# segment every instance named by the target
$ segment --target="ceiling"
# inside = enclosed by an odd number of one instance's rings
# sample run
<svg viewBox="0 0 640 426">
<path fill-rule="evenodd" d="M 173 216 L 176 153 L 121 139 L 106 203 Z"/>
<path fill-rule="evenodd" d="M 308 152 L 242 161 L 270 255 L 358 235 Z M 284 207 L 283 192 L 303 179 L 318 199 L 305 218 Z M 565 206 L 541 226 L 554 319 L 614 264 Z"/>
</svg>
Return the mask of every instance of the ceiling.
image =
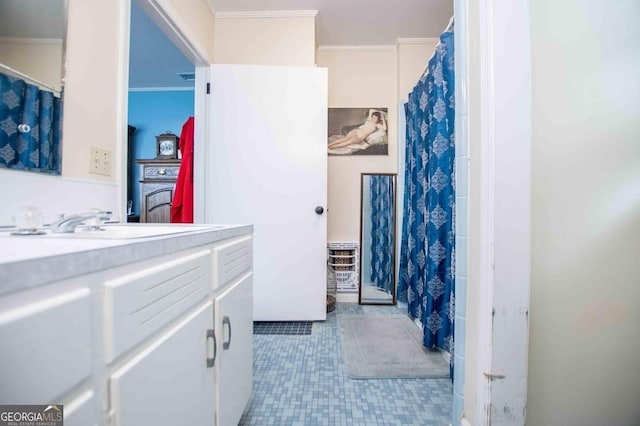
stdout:
<svg viewBox="0 0 640 426">
<path fill-rule="evenodd" d="M 214 11 L 223 13 L 228 12 L 283 11 L 317 10 L 316 20 L 317 44 L 321 46 L 338 46 L 395 45 L 398 38 L 427 38 L 438 37 L 445 29 L 453 13 L 453 0 L 398 0 L 392 3 L 388 0 L 207 0 Z M 176 74 L 186 72 L 193 72 L 193 66 L 132 0 L 130 71 L 130 88 L 170 87 L 191 87 L 193 82 L 186 82 Z"/>
<path fill-rule="evenodd" d="M 222 14 L 231 12 L 316 11 L 316 33 L 318 46 L 338 46 L 395 45 L 398 38 L 427 38 L 438 37 L 446 27 L 453 12 L 453 0 L 397 0 L 393 2 L 386 0 L 207 0 L 212 10 Z M 193 66 L 137 4 L 137 0 L 132 0 L 131 23 L 129 88 L 192 87 L 193 83 L 182 79 L 177 73 L 193 73 Z M 64 0 L 0 0 L 0 37 L 60 38 L 64 27 Z"/>
<path fill-rule="evenodd" d="M 188 60 L 136 3 L 132 0 L 131 20 L 129 78 L 129 87 L 133 89 L 146 88 L 177 88 L 181 87 L 188 88 L 193 87 L 193 82 L 184 80 L 178 73 L 194 73 L 194 65 Z"/>
<path fill-rule="evenodd" d="M 47 1 L 37 0 L 0 0 L 0 37 L 29 38 L 56 39 L 61 39 L 64 31 L 65 11 L 64 0 L 51 0 Z"/>
<path fill-rule="evenodd" d="M 262 11 L 317 10 L 316 24 L 317 28 L 317 42 L 318 46 L 395 45 L 397 38 L 423 38 L 438 37 L 445 29 L 453 13 L 453 0 L 397 0 L 393 2 L 386 0 L 207 0 L 215 12 L 248 11 Z"/>
</svg>

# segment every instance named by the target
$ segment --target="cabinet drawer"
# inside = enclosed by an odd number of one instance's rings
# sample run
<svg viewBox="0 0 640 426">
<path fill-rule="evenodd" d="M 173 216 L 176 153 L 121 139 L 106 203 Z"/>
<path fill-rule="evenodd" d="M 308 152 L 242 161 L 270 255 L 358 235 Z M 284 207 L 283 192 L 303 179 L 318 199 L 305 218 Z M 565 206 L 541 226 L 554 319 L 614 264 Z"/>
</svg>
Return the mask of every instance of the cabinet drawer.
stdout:
<svg viewBox="0 0 640 426">
<path fill-rule="evenodd" d="M 175 166 L 156 166 L 144 166 L 144 180 L 176 180 L 178 175 L 179 169 L 179 165 Z"/>
<path fill-rule="evenodd" d="M 38 293 L 29 293 L 29 301 L 18 303 L 11 297 L 4 299 L 0 305 L 0 390 L 0 404 L 37 404 L 53 402 L 91 375 L 91 306 L 88 288 L 81 288 L 52 295 L 48 293 L 41 298 Z"/>
<path fill-rule="evenodd" d="M 214 288 L 221 288 L 238 276 L 243 273 L 252 270 L 253 252 L 252 237 L 247 237 L 216 246 L 213 250 L 213 255 L 214 263 L 213 267 L 214 271 L 214 278 L 213 282 Z"/>
<path fill-rule="evenodd" d="M 200 251 L 174 259 L 168 258 L 164 262 L 157 260 L 147 266 L 123 276 L 105 282 L 105 296 L 104 300 L 105 318 L 105 359 L 109 363 L 144 339 L 160 329 L 206 296 L 211 280 L 211 253 L 208 249 Z M 135 265 L 127 267 L 130 271 Z"/>
</svg>

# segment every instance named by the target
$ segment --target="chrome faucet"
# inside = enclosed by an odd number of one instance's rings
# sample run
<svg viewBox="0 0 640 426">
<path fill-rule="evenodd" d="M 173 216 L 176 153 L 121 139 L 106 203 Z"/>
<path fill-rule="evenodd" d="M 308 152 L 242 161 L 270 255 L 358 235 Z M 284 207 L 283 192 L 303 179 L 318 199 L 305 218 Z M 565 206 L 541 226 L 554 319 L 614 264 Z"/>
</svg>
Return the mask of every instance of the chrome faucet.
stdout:
<svg viewBox="0 0 640 426">
<path fill-rule="evenodd" d="M 85 221 L 93 219 L 94 223 L 88 227 L 88 230 L 93 231 L 101 230 L 100 225 L 111 218 L 112 212 L 110 211 L 103 211 L 96 209 L 92 209 L 92 210 L 82 213 L 62 217 L 57 221 L 51 225 L 51 232 L 56 233 L 73 233 L 76 227 Z"/>
</svg>

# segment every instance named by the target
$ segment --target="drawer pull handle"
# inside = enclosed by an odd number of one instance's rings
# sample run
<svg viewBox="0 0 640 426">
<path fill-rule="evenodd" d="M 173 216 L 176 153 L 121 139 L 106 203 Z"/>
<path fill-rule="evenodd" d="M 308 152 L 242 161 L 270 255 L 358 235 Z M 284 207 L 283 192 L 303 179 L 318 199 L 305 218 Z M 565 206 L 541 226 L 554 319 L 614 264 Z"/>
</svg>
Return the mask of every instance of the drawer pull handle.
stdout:
<svg viewBox="0 0 640 426">
<path fill-rule="evenodd" d="M 230 319 L 228 316 L 224 316 L 222 321 L 223 325 L 223 332 L 225 323 L 228 327 L 229 333 L 229 340 L 226 342 L 223 341 L 223 350 L 225 350 L 229 349 L 231 342 L 231 326 Z"/>
<path fill-rule="evenodd" d="M 214 368 L 217 351 L 217 346 L 214 329 L 207 329 L 207 333 L 206 335 L 207 341 L 212 338 L 213 344 L 213 357 L 211 358 L 207 358 L 206 361 L 207 368 L 212 368 L 213 366 Z"/>
<path fill-rule="evenodd" d="M 164 175 L 166 174 L 166 170 L 164 168 L 160 168 L 158 171 L 159 176 L 160 175 Z"/>
</svg>

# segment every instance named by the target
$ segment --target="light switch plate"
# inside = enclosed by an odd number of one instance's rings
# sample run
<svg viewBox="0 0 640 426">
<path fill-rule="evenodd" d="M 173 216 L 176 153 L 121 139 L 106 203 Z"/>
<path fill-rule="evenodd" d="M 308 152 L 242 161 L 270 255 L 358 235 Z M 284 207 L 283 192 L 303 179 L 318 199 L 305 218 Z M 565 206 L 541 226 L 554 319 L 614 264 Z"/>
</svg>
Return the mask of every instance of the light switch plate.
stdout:
<svg viewBox="0 0 640 426">
<path fill-rule="evenodd" d="M 102 147 L 90 146 L 89 173 L 107 176 L 111 176 L 111 151 Z"/>
</svg>

